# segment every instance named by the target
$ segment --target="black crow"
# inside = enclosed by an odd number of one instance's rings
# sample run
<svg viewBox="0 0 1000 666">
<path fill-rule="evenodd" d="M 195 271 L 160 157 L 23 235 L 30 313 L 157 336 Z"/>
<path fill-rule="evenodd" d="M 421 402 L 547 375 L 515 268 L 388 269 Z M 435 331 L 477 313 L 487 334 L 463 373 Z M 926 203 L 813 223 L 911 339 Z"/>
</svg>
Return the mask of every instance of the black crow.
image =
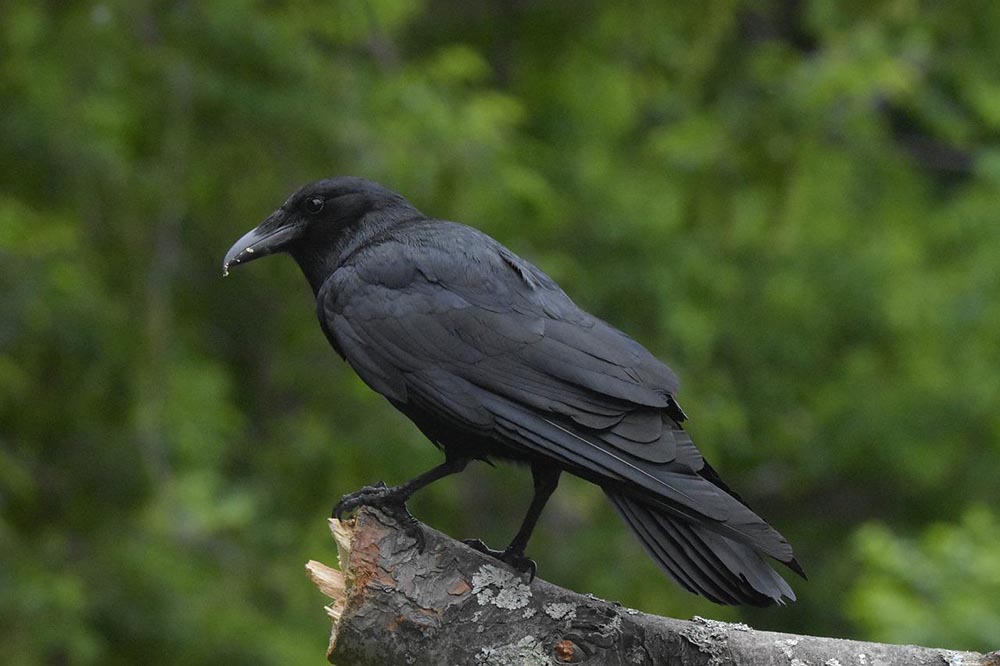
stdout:
<svg viewBox="0 0 1000 666">
<path fill-rule="evenodd" d="M 278 251 L 292 255 L 315 292 L 319 322 L 331 345 L 372 389 L 384 396 L 444 452 L 445 463 L 394 488 L 378 484 L 344 496 L 335 508 L 335 516 L 363 505 L 378 505 L 405 519 L 419 541 L 420 531 L 403 504 L 418 488 L 461 470 L 472 460 L 507 459 L 531 465 L 535 494 L 519 531 L 505 551 L 490 551 L 480 541 L 474 544 L 523 572 L 535 570 L 524 551 L 531 533 L 563 470 L 599 485 L 650 554 L 682 587 L 718 603 L 764 605 L 795 598 L 790 586 L 765 561 L 768 556 L 803 574 L 788 542 L 729 489 L 702 456 L 681 424 L 686 418 L 675 398 L 679 383 L 674 373 L 635 340 L 576 306 L 551 278 L 492 238 L 466 225 L 428 218 L 398 194 L 374 182 L 354 177 L 339 177 L 306 184 L 257 227 L 235 243 L 225 256 L 223 270 Z"/>
</svg>

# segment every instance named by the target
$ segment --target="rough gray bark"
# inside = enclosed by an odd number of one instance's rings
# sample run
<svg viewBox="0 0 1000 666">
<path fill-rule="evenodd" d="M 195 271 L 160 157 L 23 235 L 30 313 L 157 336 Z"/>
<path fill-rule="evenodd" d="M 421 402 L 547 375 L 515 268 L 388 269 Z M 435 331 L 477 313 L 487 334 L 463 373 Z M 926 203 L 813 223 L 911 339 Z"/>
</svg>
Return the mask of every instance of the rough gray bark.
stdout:
<svg viewBox="0 0 1000 666">
<path fill-rule="evenodd" d="M 413 546 L 413 540 L 389 517 L 373 509 L 362 509 L 353 521 L 331 521 L 342 567 L 341 572 L 311 560 L 306 566 L 315 583 L 333 602 L 326 608 L 333 621 L 328 660 L 342 666 L 392 665 L 435 666 L 544 666 L 557 664 L 719 666 L 730 664 L 753 666 L 1000 666 L 1000 651 L 985 655 L 924 647 L 891 645 L 759 631 L 742 624 L 731 624 L 697 618 L 687 621 L 649 615 L 592 597 L 574 593 L 536 578 L 530 585 L 499 562 L 425 526 L 426 546 L 421 554 Z"/>
</svg>

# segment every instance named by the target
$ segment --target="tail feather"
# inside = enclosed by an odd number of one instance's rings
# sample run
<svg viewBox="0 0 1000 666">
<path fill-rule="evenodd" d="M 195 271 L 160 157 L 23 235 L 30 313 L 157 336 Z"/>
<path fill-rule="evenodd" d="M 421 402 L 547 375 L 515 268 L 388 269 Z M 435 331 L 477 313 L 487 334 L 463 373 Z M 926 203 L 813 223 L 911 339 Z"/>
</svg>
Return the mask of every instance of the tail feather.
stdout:
<svg viewBox="0 0 1000 666">
<path fill-rule="evenodd" d="M 643 502 L 606 489 L 607 495 L 619 514 L 639 538 L 646 549 L 662 568 L 684 588 L 721 604 L 746 604 L 758 606 L 784 603 L 783 598 L 795 601 L 795 595 L 788 583 L 776 573 L 757 551 L 744 543 L 735 541 L 707 528 Z"/>
<path fill-rule="evenodd" d="M 615 507 L 654 559 L 677 583 L 690 592 L 701 595 L 719 604 L 736 604 L 741 603 L 740 599 L 728 592 L 727 586 L 719 585 L 716 581 L 719 576 L 708 567 L 692 562 L 691 553 L 686 551 L 674 540 L 660 530 L 643 505 L 626 501 L 620 496 L 609 495 Z"/>
</svg>

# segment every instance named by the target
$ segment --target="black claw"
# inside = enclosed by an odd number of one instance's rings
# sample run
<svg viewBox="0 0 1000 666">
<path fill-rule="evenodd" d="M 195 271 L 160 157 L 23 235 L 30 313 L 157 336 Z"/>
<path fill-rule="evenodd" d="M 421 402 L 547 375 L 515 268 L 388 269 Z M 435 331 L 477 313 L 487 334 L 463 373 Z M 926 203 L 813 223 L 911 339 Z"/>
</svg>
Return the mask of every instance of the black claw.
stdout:
<svg viewBox="0 0 1000 666">
<path fill-rule="evenodd" d="M 495 551 L 491 549 L 480 539 L 465 539 L 461 542 L 477 551 L 494 557 L 498 557 L 499 551 Z"/>
<path fill-rule="evenodd" d="M 425 545 L 425 538 L 422 528 L 416 518 L 412 516 L 405 506 L 406 496 L 396 487 L 387 487 L 384 482 L 380 481 L 371 486 L 366 486 L 353 493 L 344 495 L 333 508 L 332 517 L 338 520 L 342 520 L 343 516 L 363 506 L 370 506 L 378 508 L 395 519 L 413 540 L 419 552 L 423 552 Z"/>
<path fill-rule="evenodd" d="M 363 506 L 375 506 L 384 508 L 393 504 L 402 504 L 406 501 L 392 488 L 387 488 L 382 481 L 372 486 L 366 486 L 353 493 L 345 494 L 333 508 L 333 517 L 341 521 L 343 515 Z"/>
<path fill-rule="evenodd" d="M 500 559 L 509 565 L 522 575 L 528 574 L 527 584 L 529 584 L 534 580 L 537 570 L 537 565 L 534 560 L 527 557 L 522 553 L 517 553 L 505 551 L 501 554 Z"/>
<path fill-rule="evenodd" d="M 378 505 L 395 519 L 400 526 L 415 542 L 415 547 L 419 553 L 423 553 L 426 545 L 426 540 L 422 527 L 417 519 L 409 512 L 404 503 L 394 504 L 390 504 Z"/>
<path fill-rule="evenodd" d="M 338 520 L 338 521 L 342 519 L 343 507 L 344 502 L 343 498 L 335 504 L 332 509 L 331 514 L 331 518 Z"/>
<path fill-rule="evenodd" d="M 481 539 L 467 539 L 462 542 L 477 551 L 490 556 L 506 564 L 522 575 L 528 574 L 527 584 L 531 584 L 535 577 L 537 572 L 537 565 L 535 561 L 525 556 L 523 552 L 516 552 L 508 550 L 500 551 L 489 548 Z"/>
<path fill-rule="evenodd" d="M 535 561 L 527 558 L 526 557 L 528 565 L 528 575 L 529 573 L 527 584 L 530 585 L 533 581 L 536 575 L 537 571 L 537 565 Z"/>
</svg>

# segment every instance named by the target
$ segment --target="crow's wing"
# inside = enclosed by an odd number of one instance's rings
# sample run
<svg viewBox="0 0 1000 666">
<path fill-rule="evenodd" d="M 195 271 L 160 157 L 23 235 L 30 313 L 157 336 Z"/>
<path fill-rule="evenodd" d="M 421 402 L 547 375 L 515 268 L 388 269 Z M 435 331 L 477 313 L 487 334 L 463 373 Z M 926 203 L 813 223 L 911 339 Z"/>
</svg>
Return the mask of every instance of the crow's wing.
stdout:
<svg viewBox="0 0 1000 666">
<path fill-rule="evenodd" d="M 699 474 L 705 463 L 678 421 L 684 417 L 672 399 L 678 385 L 675 375 L 636 341 L 578 308 L 545 274 L 479 231 L 453 223 L 427 222 L 374 242 L 353 255 L 333 274 L 318 294 L 318 314 L 326 334 L 367 384 L 395 402 L 424 409 L 460 427 L 477 430 L 552 459 L 584 476 L 637 493 L 663 510 L 696 522 L 708 522 L 722 534 L 749 544 L 782 561 L 791 560 L 791 550 L 784 538 L 735 498 Z"/>
</svg>

